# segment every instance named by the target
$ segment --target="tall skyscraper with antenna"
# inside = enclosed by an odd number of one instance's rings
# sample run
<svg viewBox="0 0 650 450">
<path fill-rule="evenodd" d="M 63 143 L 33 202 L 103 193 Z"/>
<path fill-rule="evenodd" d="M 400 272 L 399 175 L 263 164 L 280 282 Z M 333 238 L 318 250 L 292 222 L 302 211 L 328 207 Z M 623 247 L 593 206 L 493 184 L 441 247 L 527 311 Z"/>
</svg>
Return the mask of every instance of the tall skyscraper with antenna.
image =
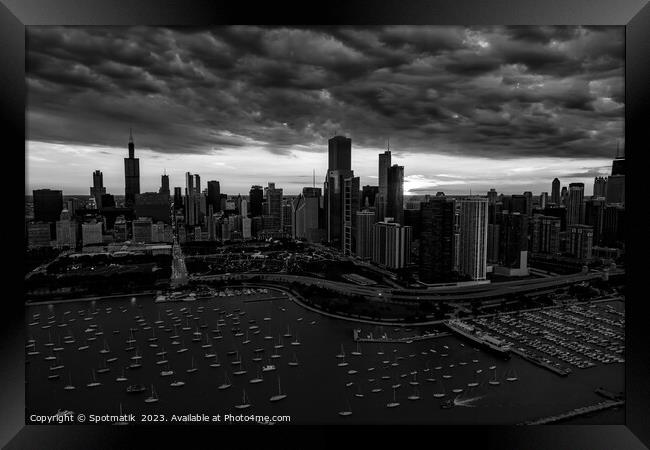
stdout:
<svg viewBox="0 0 650 450">
<path fill-rule="evenodd" d="M 135 200 L 135 195 L 140 193 L 140 182 L 139 159 L 134 156 L 134 143 L 132 134 L 132 130 L 130 130 L 130 135 L 128 145 L 128 158 L 124 158 L 125 178 L 125 205 L 128 207 L 133 207 Z"/>
</svg>

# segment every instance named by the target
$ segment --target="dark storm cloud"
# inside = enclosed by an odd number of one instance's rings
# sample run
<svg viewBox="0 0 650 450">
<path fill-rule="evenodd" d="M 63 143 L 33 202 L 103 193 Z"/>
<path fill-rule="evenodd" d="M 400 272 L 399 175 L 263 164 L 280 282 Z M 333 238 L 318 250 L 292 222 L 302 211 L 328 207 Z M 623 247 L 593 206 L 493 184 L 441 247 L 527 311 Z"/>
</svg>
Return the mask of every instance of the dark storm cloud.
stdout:
<svg viewBox="0 0 650 450">
<path fill-rule="evenodd" d="M 30 140 L 116 146 L 124 146 L 128 128 L 135 127 L 136 143 L 161 153 L 204 153 L 248 147 L 262 148 L 274 154 L 290 154 L 294 148 L 325 151 L 327 138 L 337 132 L 351 135 L 354 145 L 383 147 L 389 135 L 396 150 L 501 158 L 536 156 L 573 157 L 610 157 L 623 130 L 623 28 L 537 27 L 428 27 L 414 26 L 366 27 L 260 27 L 240 26 L 209 29 L 167 28 L 29 27 L 27 40 L 28 104 L 28 131 Z"/>
</svg>

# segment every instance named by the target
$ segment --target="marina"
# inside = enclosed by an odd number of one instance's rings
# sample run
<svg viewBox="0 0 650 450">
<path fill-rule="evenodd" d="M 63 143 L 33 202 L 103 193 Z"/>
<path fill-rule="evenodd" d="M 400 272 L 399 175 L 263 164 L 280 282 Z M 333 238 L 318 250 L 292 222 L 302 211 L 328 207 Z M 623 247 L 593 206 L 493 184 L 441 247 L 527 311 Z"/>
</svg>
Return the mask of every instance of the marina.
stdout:
<svg viewBox="0 0 650 450">
<path fill-rule="evenodd" d="M 357 423 L 519 423 L 523 418 L 548 417 L 592 403 L 601 396 L 593 391 L 599 385 L 612 392 L 623 391 L 623 377 L 616 365 L 603 365 L 582 373 L 571 373 L 574 383 L 566 384 L 563 378 L 516 355 L 508 361 L 464 338 L 432 327 L 385 327 L 385 335 L 399 335 L 394 341 L 362 341 L 362 336 L 384 334 L 376 327 L 363 327 L 303 309 L 281 290 L 269 289 L 246 294 L 240 288 L 228 290 L 234 294 L 189 302 L 154 302 L 154 297 L 32 306 L 26 308 L 29 327 L 26 349 L 28 353 L 27 404 L 31 411 L 47 412 L 62 409 L 102 413 L 107 406 L 117 410 L 120 404 L 133 413 L 188 413 L 197 409 L 210 413 L 223 413 L 245 404 L 254 414 L 293 414 L 297 423 L 336 423 L 341 420 Z M 47 380 L 51 366 L 65 365 L 65 375 Z M 263 332 L 258 334 L 237 331 L 258 323 Z M 542 400 L 551 392 L 560 400 L 551 406 Z M 69 327 L 40 328 L 46 320 Z M 100 330 L 112 330 L 96 340 L 88 339 Z M 78 338 L 75 344 L 62 338 L 70 333 Z M 140 392 L 127 393 L 125 383 Z M 443 401 L 452 402 L 454 407 L 441 407 Z M 78 351 L 79 343 L 89 346 L 86 350 Z M 112 368 L 110 372 L 99 372 L 103 367 Z M 74 383 L 77 389 L 65 389 Z M 415 339 L 420 334 L 428 339 Z M 214 339 L 216 331 L 222 339 Z"/>
</svg>

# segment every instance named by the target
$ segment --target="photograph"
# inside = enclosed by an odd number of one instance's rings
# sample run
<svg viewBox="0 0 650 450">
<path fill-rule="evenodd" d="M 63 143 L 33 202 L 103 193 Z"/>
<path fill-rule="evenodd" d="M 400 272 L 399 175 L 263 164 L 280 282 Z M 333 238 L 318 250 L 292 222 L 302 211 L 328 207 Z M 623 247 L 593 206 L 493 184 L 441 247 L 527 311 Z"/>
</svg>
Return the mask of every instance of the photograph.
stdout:
<svg viewBox="0 0 650 450">
<path fill-rule="evenodd" d="M 280 425 L 393 424 L 444 425 L 625 424 L 625 26 L 264 26 L 242 25 L 198 27 L 122 26 L 26 26 L 25 47 L 25 420 L 27 424 L 75 423 L 132 425 L 243 424 Z"/>
</svg>

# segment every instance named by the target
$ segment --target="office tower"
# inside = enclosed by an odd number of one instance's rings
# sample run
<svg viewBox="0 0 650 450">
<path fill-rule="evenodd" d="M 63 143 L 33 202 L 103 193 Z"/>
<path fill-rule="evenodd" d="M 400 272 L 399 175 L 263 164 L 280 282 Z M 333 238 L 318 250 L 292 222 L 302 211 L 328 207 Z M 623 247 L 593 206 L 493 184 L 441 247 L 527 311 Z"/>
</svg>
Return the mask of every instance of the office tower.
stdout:
<svg viewBox="0 0 650 450">
<path fill-rule="evenodd" d="M 75 248 L 77 237 L 77 225 L 75 221 L 71 219 L 71 216 L 67 209 L 61 211 L 60 220 L 56 222 L 56 243 L 57 247 L 62 248 L 64 247 Z"/>
<path fill-rule="evenodd" d="M 116 218 L 113 228 L 113 234 L 114 240 L 119 242 L 128 240 L 128 233 L 127 222 L 124 216 L 121 216 Z"/>
<path fill-rule="evenodd" d="M 603 232 L 602 241 L 603 245 L 610 247 L 625 248 L 625 227 L 624 223 L 625 217 L 625 207 L 619 204 L 605 205 L 603 217 Z"/>
<path fill-rule="evenodd" d="M 201 217 L 205 217 L 207 213 L 207 208 L 208 206 L 207 201 L 207 197 L 206 192 L 199 194 L 199 209 Z"/>
<path fill-rule="evenodd" d="M 135 195 L 134 213 L 136 218 L 147 217 L 151 218 L 154 223 L 160 221 L 171 225 L 171 215 L 168 195 L 152 192 L 141 193 Z"/>
<path fill-rule="evenodd" d="M 411 232 L 410 228 L 391 221 L 383 221 L 374 224 L 372 233 L 373 239 L 373 246 L 372 261 L 376 264 L 393 270 L 403 268 L 410 263 L 410 252 Z"/>
<path fill-rule="evenodd" d="M 560 205 L 561 200 L 560 193 L 560 182 L 558 178 L 555 178 L 552 183 L 551 198 L 551 202 L 556 205 Z"/>
<path fill-rule="evenodd" d="M 499 249 L 500 229 L 500 225 L 496 223 L 488 223 L 488 232 L 487 257 L 487 261 L 491 263 L 498 263 L 499 257 Z M 499 212 L 499 217 L 501 214 Z"/>
<path fill-rule="evenodd" d="M 625 174 L 617 174 L 608 177 L 606 187 L 606 200 L 608 204 L 618 204 L 625 205 Z M 618 169 L 620 170 L 620 166 Z"/>
<path fill-rule="evenodd" d="M 560 243 L 561 219 L 557 217 L 545 215 L 535 215 L 532 220 L 531 252 L 556 255 L 560 252 Z"/>
<path fill-rule="evenodd" d="M 602 239 L 604 214 L 605 208 L 605 199 L 601 196 L 597 196 L 593 198 L 585 201 L 585 211 L 584 224 L 589 225 L 593 227 L 593 241 L 594 245 L 599 245 Z"/>
<path fill-rule="evenodd" d="M 164 174 L 162 175 L 161 176 L 161 186 L 159 190 L 159 194 L 164 194 L 170 196 L 169 176 L 165 174 Z"/>
<path fill-rule="evenodd" d="M 504 210 L 507 210 L 511 212 L 517 212 L 527 215 L 529 202 L 532 210 L 532 193 L 530 196 L 530 203 L 528 195 L 524 194 L 525 195 L 512 195 L 509 199 L 509 204 L 506 208 L 504 204 Z"/>
<path fill-rule="evenodd" d="M 560 227 L 561 225 L 560 231 L 566 231 L 566 222 L 567 212 L 566 208 L 562 207 L 551 207 L 547 206 L 542 213 L 546 216 L 551 216 L 560 219 Z"/>
<path fill-rule="evenodd" d="M 345 205 L 344 201 L 345 187 L 345 180 L 354 178 L 354 172 L 350 169 L 351 161 L 351 139 L 340 136 L 336 136 L 328 141 L 329 165 L 324 186 L 324 199 L 326 223 L 327 241 L 334 246 L 344 250 L 345 240 Z M 356 203 L 358 211 L 359 196 L 357 183 Z M 354 194 L 350 191 L 350 208 L 353 208 L 352 202 Z M 356 210 L 350 212 L 350 226 L 354 220 L 352 216 Z M 348 244 L 352 243 L 352 236 L 349 237 Z"/>
<path fill-rule="evenodd" d="M 498 197 L 497 191 L 493 188 L 491 188 L 489 192 L 488 190 L 487 196 L 488 200 L 488 204 L 495 204 L 497 201 L 497 195 Z"/>
<path fill-rule="evenodd" d="M 173 199 L 174 205 L 174 210 L 178 210 L 183 208 L 182 189 L 181 187 L 174 187 L 174 201 Z"/>
<path fill-rule="evenodd" d="M 249 192 L 250 210 L 250 216 L 253 217 L 262 216 L 263 212 L 262 208 L 263 198 L 263 190 L 261 186 L 255 185 L 251 187 Z"/>
<path fill-rule="evenodd" d="M 102 227 L 102 222 L 98 222 L 94 219 L 89 222 L 82 223 L 82 246 L 97 244 L 103 244 Z"/>
<path fill-rule="evenodd" d="M 372 257 L 373 242 L 372 237 L 372 232 L 375 221 L 375 212 L 366 210 L 356 212 L 356 248 L 355 253 L 357 257 L 364 259 L 368 259 Z"/>
<path fill-rule="evenodd" d="M 221 194 L 220 189 L 220 185 L 219 181 L 212 180 L 207 182 L 207 204 L 212 206 L 214 213 L 221 211 L 221 203 L 220 196 Z"/>
<path fill-rule="evenodd" d="M 248 217 L 248 203 L 246 199 L 241 199 L 241 201 L 239 207 L 239 212 L 242 217 Z"/>
<path fill-rule="evenodd" d="M 103 185 L 103 173 L 99 170 L 95 170 L 93 173 L 93 185 L 90 189 L 90 194 L 95 200 L 97 208 L 102 208 L 101 196 L 106 193 L 106 189 Z"/>
<path fill-rule="evenodd" d="M 116 206 L 115 199 L 113 195 L 111 194 L 102 194 L 100 198 L 101 198 L 101 200 L 100 204 L 102 209 L 115 208 Z"/>
<path fill-rule="evenodd" d="M 201 213 L 200 209 L 201 195 L 196 193 L 193 193 L 185 197 L 185 203 L 184 207 L 185 211 L 185 221 L 186 225 L 191 226 L 195 226 L 200 224 Z"/>
<path fill-rule="evenodd" d="M 186 172 L 185 177 L 186 181 L 185 196 L 189 196 L 195 192 L 194 185 L 194 177 L 190 172 Z"/>
<path fill-rule="evenodd" d="M 133 220 L 132 225 L 132 238 L 133 242 L 138 243 L 152 243 L 152 226 L 153 224 L 151 218 L 140 218 Z"/>
<path fill-rule="evenodd" d="M 584 188 L 584 183 L 570 183 L 569 188 L 569 192 L 567 204 L 567 226 L 577 225 L 583 223 L 583 210 Z"/>
<path fill-rule="evenodd" d="M 52 223 L 58 221 L 63 208 L 63 198 L 62 191 L 58 190 L 43 189 L 33 190 L 34 222 L 45 222 Z"/>
<path fill-rule="evenodd" d="M 32 249 L 36 248 L 49 247 L 51 246 L 51 230 L 50 223 L 44 222 L 29 222 L 27 225 L 27 242 L 28 248 Z"/>
<path fill-rule="evenodd" d="M 363 208 L 371 208 L 375 207 L 376 198 L 377 198 L 379 190 L 379 186 L 373 186 L 367 185 L 362 187 L 362 190 L 360 206 Z"/>
<path fill-rule="evenodd" d="M 81 208 L 81 204 L 78 198 L 68 198 L 65 203 L 64 207 L 69 211 L 72 217 L 76 217 L 77 210 Z"/>
<path fill-rule="evenodd" d="M 243 239 L 251 239 L 252 237 L 252 219 L 248 217 L 243 217 L 242 220 L 242 235 Z"/>
<path fill-rule="evenodd" d="M 569 226 L 569 253 L 576 258 L 587 261 L 592 258 L 593 236 L 593 231 L 591 226 L 585 225 L 579 225 L 578 224 Z"/>
<path fill-rule="evenodd" d="M 454 200 L 441 197 L 429 198 L 429 201 L 421 203 L 420 218 L 419 269 L 419 278 L 422 283 L 439 283 L 451 281 L 453 275 L 454 257 L 455 206 Z"/>
<path fill-rule="evenodd" d="M 528 216 L 520 213 L 505 211 L 501 213 L 500 222 L 499 255 L 499 263 L 502 267 L 516 270 L 507 270 L 502 273 L 510 276 L 517 276 L 528 275 L 527 263 L 528 241 Z"/>
<path fill-rule="evenodd" d="M 305 187 L 296 201 L 295 212 L 295 218 L 296 238 L 305 240 L 312 243 L 318 243 L 323 239 L 324 235 L 321 225 L 320 216 L 321 188 L 315 188 Z"/>
<path fill-rule="evenodd" d="M 388 179 L 389 169 L 391 166 L 391 153 L 389 149 L 379 155 L 378 162 L 378 193 L 377 214 L 376 219 L 379 221 L 383 221 L 386 216 L 386 212 L 388 195 Z"/>
<path fill-rule="evenodd" d="M 617 151 L 616 158 L 613 160 L 612 167 L 611 175 L 614 176 L 621 175 L 625 175 L 625 157 L 624 155 L 620 155 L 620 150 L 617 146 Z"/>
<path fill-rule="evenodd" d="M 274 222 L 268 226 L 265 222 L 265 228 L 274 231 L 280 231 L 282 227 L 282 212 L 281 208 L 282 202 L 283 190 L 275 187 L 275 183 L 268 182 L 268 187 L 264 188 L 266 207 L 265 215 L 270 216 Z"/>
<path fill-rule="evenodd" d="M 393 221 L 403 225 L 403 189 L 404 167 L 402 166 L 394 165 L 389 168 L 388 175 L 388 187 L 386 207 L 386 217 L 392 217 Z"/>
<path fill-rule="evenodd" d="M 561 201 L 561 206 L 565 206 L 566 208 L 568 201 L 569 193 L 566 186 L 563 186 L 561 191 L 560 198 L 561 196 L 560 203 Z"/>
<path fill-rule="evenodd" d="M 605 197 L 606 195 L 606 191 L 607 179 L 608 178 L 600 176 L 602 177 L 595 177 L 594 180 L 593 193 L 592 197 L 596 198 L 601 197 Z"/>
<path fill-rule="evenodd" d="M 523 195 L 526 201 L 524 214 L 530 217 L 532 216 L 533 204 L 533 197 L 532 192 L 528 191 L 527 191 L 523 193 Z"/>
<path fill-rule="evenodd" d="M 134 157 L 134 145 L 132 133 L 130 133 L 128 148 L 128 158 L 124 158 L 125 178 L 125 203 L 126 207 L 132 207 L 135 200 L 135 195 L 140 193 L 140 182 L 139 159 Z"/>
<path fill-rule="evenodd" d="M 285 237 L 294 237 L 294 229 L 293 210 L 293 206 L 290 200 L 283 200 L 281 207 L 281 229 Z"/>
<path fill-rule="evenodd" d="M 200 178 L 199 174 L 194 174 L 194 192 L 197 193 L 201 193 L 201 187 Z"/>
<path fill-rule="evenodd" d="M 351 170 L 351 139 L 343 136 L 336 136 L 328 140 L 328 170 Z"/>
<path fill-rule="evenodd" d="M 539 208 L 542 209 L 546 208 L 547 204 L 548 206 L 549 200 L 548 194 L 547 192 L 543 192 L 540 194 L 539 201 Z"/>
<path fill-rule="evenodd" d="M 352 255 L 356 247 L 356 212 L 359 211 L 360 195 L 359 187 L 360 181 L 359 177 L 350 176 L 344 179 L 343 200 L 343 251 L 345 255 Z"/>
<path fill-rule="evenodd" d="M 471 280 L 486 280 L 487 242 L 487 226 L 488 216 L 487 199 L 480 197 L 468 197 L 458 200 L 459 207 L 459 231 L 460 235 L 459 248 L 459 271 L 464 274 L 470 277 Z"/>
</svg>

